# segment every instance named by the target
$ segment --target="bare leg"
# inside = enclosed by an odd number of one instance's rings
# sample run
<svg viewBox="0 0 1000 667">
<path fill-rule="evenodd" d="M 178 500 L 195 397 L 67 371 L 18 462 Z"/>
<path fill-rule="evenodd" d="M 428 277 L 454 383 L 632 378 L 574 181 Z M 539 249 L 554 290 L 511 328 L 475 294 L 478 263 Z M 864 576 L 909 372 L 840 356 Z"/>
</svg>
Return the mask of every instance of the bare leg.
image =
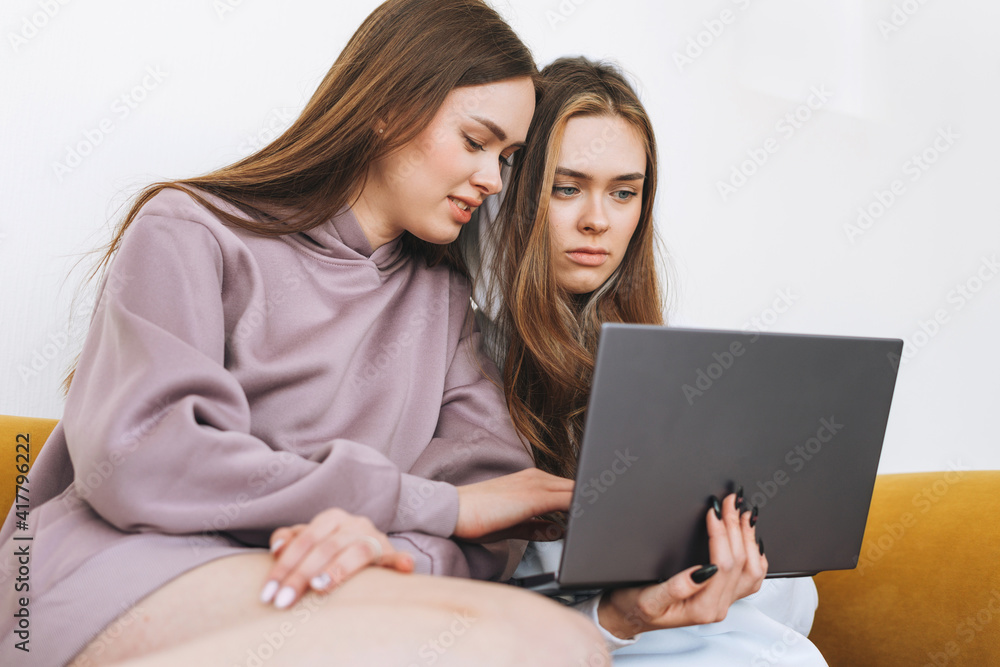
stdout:
<svg viewBox="0 0 1000 667">
<path fill-rule="evenodd" d="M 310 594 L 290 610 L 280 611 L 257 601 L 272 558 L 264 553 L 221 558 L 191 571 L 157 590 L 112 624 L 77 656 L 72 667 L 92 667 L 121 663 L 136 667 L 184 664 L 197 665 L 325 665 L 332 664 L 443 665 L 611 665 L 596 628 L 582 616 L 543 598 L 510 587 L 452 578 L 405 575 L 370 566 L 326 597 Z"/>
</svg>

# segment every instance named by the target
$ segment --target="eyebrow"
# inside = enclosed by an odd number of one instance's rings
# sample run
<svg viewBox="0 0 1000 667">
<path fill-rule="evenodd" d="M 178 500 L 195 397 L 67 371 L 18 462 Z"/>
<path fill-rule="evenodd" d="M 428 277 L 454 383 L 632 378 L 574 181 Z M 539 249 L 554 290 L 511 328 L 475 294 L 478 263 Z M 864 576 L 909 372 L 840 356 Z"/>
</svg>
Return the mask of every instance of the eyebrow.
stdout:
<svg viewBox="0 0 1000 667">
<path fill-rule="evenodd" d="M 502 128 L 490 119 L 477 116 L 470 116 L 471 119 L 483 125 L 496 136 L 499 141 L 503 142 L 507 141 L 507 134 Z M 515 142 L 510 146 L 522 147 L 526 146 L 526 142 Z"/>
<path fill-rule="evenodd" d="M 561 175 L 588 181 L 593 180 L 593 177 L 588 174 L 567 168 L 563 167 L 556 167 L 555 173 Z M 617 176 L 611 179 L 613 181 L 640 181 L 645 179 L 644 173 L 634 172 Z"/>
</svg>

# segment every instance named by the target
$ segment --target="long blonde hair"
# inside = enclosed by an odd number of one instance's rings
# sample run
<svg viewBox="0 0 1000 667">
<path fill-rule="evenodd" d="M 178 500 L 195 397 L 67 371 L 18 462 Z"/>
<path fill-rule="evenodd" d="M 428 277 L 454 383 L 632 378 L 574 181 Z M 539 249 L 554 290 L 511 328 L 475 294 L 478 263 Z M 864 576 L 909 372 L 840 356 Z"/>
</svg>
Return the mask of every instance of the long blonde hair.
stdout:
<svg viewBox="0 0 1000 667">
<path fill-rule="evenodd" d="M 616 67 L 579 58 L 562 58 L 542 70 L 542 95 L 528 134 L 528 146 L 511 173 L 511 189 L 500 208 L 495 232 L 498 243 L 494 256 L 486 258 L 496 278 L 495 308 L 498 313 L 495 346 L 504 344 L 503 381 L 508 406 L 516 428 L 531 445 L 539 468 L 568 477 L 574 476 L 601 324 L 607 322 L 662 324 L 664 301 L 657 272 L 652 214 L 657 182 L 656 144 L 650 120 L 633 90 Z M 620 266 L 596 291 L 585 295 L 572 295 L 557 285 L 551 265 L 548 212 L 553 180 L 567 121 L 578 116 L 618 116 L 634 128 L 645 144 L 646 164 L 640 218 Z"/>
<path fill-rule="evenodd" d="M 242 160 L 202 176 L 152 184 L 139 193 L 103 253 L 90 278 L 107 267 L 141 208 L 163 188 L 182 189 L 225 222 L 263 235 L 276 236 L 311 230 L 351 203 L 350 198 L 363 188 L 369 164 L 405 145 L 427 126 L 451 89 L 522 77 L 538 78 L 532 54 L 503 19 L 482 0 L 389 0 L 374 10 L 358 28 L 294 123 L 270 144 Z M 405 232 L 402 241 L 404 251 L 423 257 L 431 265 L 444 261 L 463 273 L 465 267 L 455 247 L 429 244 Z M 198 192 L 207 192 L 237 207 L 245 215 L 236 215 L 218 207 Z M 67 390 L 74 374 L 71 369 L 63 385 Z"/>
</svg>

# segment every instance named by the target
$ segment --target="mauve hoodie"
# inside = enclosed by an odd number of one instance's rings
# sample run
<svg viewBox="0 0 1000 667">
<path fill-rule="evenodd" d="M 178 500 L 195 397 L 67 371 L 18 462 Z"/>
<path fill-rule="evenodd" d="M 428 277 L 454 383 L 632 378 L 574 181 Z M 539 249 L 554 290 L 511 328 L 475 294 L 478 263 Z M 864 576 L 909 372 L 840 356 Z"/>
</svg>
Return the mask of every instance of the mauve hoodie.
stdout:
<svg viewBox="0 0 1000 667">
<path fill-rule="evenodd" d="M 485 547 L 451 540 L 458 509 L 456 486 L 514 472 L 533 464 L 511 424 L 492 364 L 482 353 L 470 312 L 469 282 L 446 268 L 402 255 L 398 239 L 373 251 L 350 209 L 309 232 L 269 238 L 227 225 L 185 193 L 170 188 L 150 199 L 128 230 L 104 282 L 63 416 L 29 474 L 29 530 L 16 530 L 12 513 L 0 533 L 0 663 L 51 665 L 67 661 L 108 624 L 170 579 L 212 559 L 265 547 L 274 528 L 310 521 L 318 512 L 334 506 L 365 516 L 415 558 L 418 571 L 490 579 L 512 570 L 521 551 L 509 542 Z M 20 596 L 30 599 L 30 654 L 14 648 L 25 636 L 13 634 Z M 30 591 L 16 593 L 17 548 L 30 550 Z"/>
</svg>

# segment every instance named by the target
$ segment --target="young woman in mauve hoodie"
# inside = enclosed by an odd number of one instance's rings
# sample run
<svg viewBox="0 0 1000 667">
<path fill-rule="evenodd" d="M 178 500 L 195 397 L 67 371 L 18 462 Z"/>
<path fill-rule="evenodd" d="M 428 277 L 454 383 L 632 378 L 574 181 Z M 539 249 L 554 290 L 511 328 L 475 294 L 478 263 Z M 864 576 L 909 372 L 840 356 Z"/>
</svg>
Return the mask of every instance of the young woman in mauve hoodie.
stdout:
<svg viewBox="0 0 1000 667">
<path fill-rule="evenodd" d="M 482 199 L 501 190 L 500 167 L 522 146 L 535 105 L 535 68 L 529 52 L 495 12 L 478 0 L 389 0 L 365 19 L 294 124 L 271 144 L 241 161 L 204 176 L 153 185 L 139 195 L 104 255 L 101 294 L 69 389 L 63 418 L 30 472 L 32 510 L 23 524 L 11 513 L 0 534 L 0 572 L 18 572 L 17 547 L 30 548 L 30 589 L 17 591 L 10 576 L 0 589 L 0 664 L 258 664 L 601 664 L 608 656 L 597 632 L 583 617 L 513 588 L 412 572 L 498 580 L 514 569 L 521 552 L 506 541 L 486 543 L 535 515 L 568 507 L 572 482 L 537 471 L 511 423 L 492 363 L 480 353 L 464 266 L 450 245 Z M 14 615 L 29 608 L 30 622 Z"/>
</svg>

